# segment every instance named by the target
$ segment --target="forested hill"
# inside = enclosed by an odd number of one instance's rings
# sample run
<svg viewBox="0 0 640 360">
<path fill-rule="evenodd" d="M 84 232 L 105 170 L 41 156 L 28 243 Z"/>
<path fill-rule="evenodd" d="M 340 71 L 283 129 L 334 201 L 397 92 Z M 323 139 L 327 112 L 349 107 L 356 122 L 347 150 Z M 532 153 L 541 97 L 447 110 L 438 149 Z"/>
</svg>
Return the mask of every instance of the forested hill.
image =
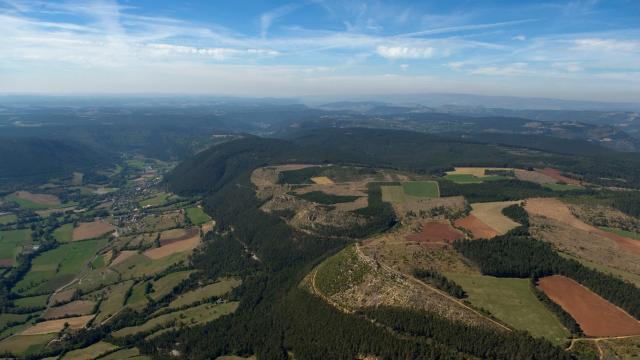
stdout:
<svg viewBox="0 0 640 360">
<path fill-rule="evenodd" d="M 503 135 L 493 135 L 488 137 L 456 138 L 405 131 L 357 128 L 345 129 L 326 128 L 303 131 L 290 136 L 286 140 L 249 137 L 212 147 L 181 163 L 167 178 L 171 188 L 178 193 L 203 193 L 217 189 L 233 177 L 262 165 L 284 163 L 339 163 L 402 169 L 422 173 L 438 174 L 454 166 L 541 167 L 553 167 L 582 176 L 585 180 L 605 185 L 640 187 L 640 160 L 628 154 L 616 152 L 580 142 L 575 149 L 571 150 L 574 144 L 571 140 L 558 141 L 547 137 L 535 137 L 529 141 L 508 140 Z"/>
<path fill-rule="evenodd" d="M 110 160 L 108 156 L 82 144 L 70 141 L 59 141 L 50 139 L 30 138 L 21 138 L 3 138 L 0 142 L 0 182 L 45 180 L 57 176 L 68 176 L 74 171 L 81 171 L 90 169 L 97 165 L 106 163 Z"/>
</svg>

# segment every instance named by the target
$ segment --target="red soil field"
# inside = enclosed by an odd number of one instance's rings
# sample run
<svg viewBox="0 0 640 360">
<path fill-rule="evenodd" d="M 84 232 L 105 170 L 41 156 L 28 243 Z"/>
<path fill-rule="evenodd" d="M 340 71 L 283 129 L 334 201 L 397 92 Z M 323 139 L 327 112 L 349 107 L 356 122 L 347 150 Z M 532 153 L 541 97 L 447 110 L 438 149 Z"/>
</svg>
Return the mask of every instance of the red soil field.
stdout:
<svg viewBox="0 0 640 360">
<path fill-rule="evenodd" d="M 462 219 L 457 219 L 454 223 L 457 227 L 461 227 L 471 232 L 474 239 L 490 239 L 500 234 L 496 231 L 474 216 L 470 214 L 470 215 Z"/>
<path fill-rule="evenodd" d="M 587 336 L 598 337 L 635 335 L 640 334 L 640 323 L 629 314 L 573 280 L 559 275 L 540 278 L 538 287 L 551 299 L 559 305 L 575 319 Z"/>
<path fill-rule="evenodd" d="M 406 236 L 407 241 L 414 241 L 431 244 L 448 244 L 458 239 L 464 238 L 465 234 L 458 230 L 453 228 L 448 222 L 441 222 L 431 221 L 423 224 L 420 232 Z"/>
<path fill-rule="evenodd" d="M 558 181 L 563 182 L 567 184 L 579 186 L 583 185 L 581 184 L 583 183 L 579 180 L 570 178 L 562 175 L 560 171 L 556 169 L 550 168 L 545 168 L 543 169 L 536 169 L 536 171 L 546 175 Z"/>
</svg>

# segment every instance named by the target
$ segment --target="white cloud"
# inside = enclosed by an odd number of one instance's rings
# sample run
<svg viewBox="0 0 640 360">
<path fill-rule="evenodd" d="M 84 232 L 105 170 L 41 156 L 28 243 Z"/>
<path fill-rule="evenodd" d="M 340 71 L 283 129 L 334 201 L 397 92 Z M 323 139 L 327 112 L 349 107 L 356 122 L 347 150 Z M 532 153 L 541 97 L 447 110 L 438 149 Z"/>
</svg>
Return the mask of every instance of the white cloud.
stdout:
<svg viewBox="0 0 640 360">
<path fill-rule="evenodd" d="M 530 73 L 528 69 L 528 64 L 524 63 L 516 63 L 503 66 L 491 66 L 479 67 L 474 69 L 470 71 L 471 74 L 478 75 L 508 76 L 512 76 L 523 75 Z"/>
<path fill-rule="evenodd" d="M 392 59 L 426 59 L 430 58 L 434 55 L 435 49 L 431 47 L 418 48 L 414 47 L 394 46 L 381 46 L 383 45 L 377 47 L 377 53 L 381 56 L 385 58 Z"/>
<path fill-rule="evenodd" d="M 574 50 L 598 51 L 615 52 L 615 51 L 628 52 L 640 52 L 640 41 L 632 40 L 603 39 L 600 38 L 586 38 L 582 39 L 578 39 L 574 41 L 575 45 Z"/>
<path fill-rule="evenodd" d="M 511 38 L 514 40 L 521 41 L 525 41 L 527 39 L 525 35 L 518 35 Z"/>
<path fill-rule="evenodd" d="M 265 38 L 273 22 L 279 18 L 283 17 L 287 15 L 297 9 L 300 5 L 292 4 L 287 4 L 262 14 L 260 17 L 261 33 L 261 37 Z"/>
<path fill-rule="evenodd" d="M 576 62 L 556 62 L 552 64 L 551 63 L 552 68 L 563 71 L 568 72 L 579 72 L 584 70 L 583 66 Z"/>
<path fill-rule="evenodd" d="M 405 71 L 409 69 L 410 65 L 408 64 L 401 64 L 399 65 L 402 71 Z"/>
</svg>

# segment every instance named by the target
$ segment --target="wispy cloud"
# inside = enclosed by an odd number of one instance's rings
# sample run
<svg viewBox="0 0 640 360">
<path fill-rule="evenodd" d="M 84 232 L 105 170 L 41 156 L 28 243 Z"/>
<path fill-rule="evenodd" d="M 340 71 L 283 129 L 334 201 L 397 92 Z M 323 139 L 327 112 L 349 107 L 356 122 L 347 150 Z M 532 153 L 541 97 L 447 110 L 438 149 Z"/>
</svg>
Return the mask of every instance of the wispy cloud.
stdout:
<svg viewBox="0 0 640 360">
<path fill-rule="evenodd" d="M 262 38 L 266 37 L 269 30 L 274 21 L 289 14 L 297 9 L 301 5 L 295 4 L 287 4 L 264 13 L 260 16 L 261 34 Z"/>
</svg>

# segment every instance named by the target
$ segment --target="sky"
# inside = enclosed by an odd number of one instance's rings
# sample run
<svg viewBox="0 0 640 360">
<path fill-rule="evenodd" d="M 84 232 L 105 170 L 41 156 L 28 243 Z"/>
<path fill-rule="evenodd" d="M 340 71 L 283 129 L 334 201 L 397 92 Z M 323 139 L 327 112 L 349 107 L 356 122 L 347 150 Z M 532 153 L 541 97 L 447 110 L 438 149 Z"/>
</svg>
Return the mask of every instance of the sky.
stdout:
<svg viewBox="0 0 640 360">
<path fill-rule="evenodd" d="M 388 94 L 447 93 L 523 96 L 602 101 L 640 102 L 640 0 L 496 1 L 362 1 L 354 0 L 260 1 L 238 0 L 169 1 L 163 0 L 120 1 L 108 0 L 60 1 L 0 0 L 0 93 L 83 94 L 150 93 L 277 97 L 315 96 L 354 96 Z"/>
</svg>

